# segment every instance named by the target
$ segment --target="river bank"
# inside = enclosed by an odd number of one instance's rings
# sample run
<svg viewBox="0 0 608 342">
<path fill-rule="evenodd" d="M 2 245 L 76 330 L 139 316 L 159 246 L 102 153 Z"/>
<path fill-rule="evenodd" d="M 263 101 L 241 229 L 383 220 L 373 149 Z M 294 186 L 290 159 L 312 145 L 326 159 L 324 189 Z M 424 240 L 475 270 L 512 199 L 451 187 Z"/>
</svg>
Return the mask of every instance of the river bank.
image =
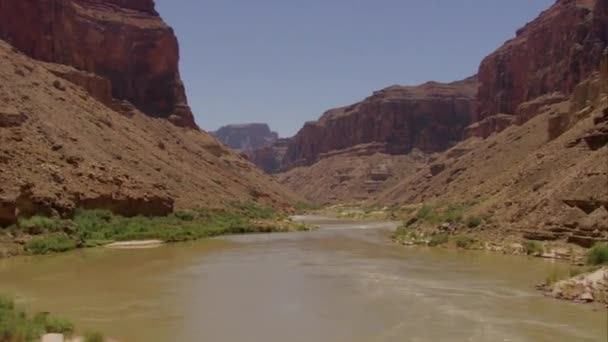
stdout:
<svg viewBox="0 0 608 342">
<path fill-rule="evenodd" d="M 141 241 L 155 240 L 156 244 L 182 242 L 223 235 L 280 232 L 309 230 L 310 227 L 294 222 L 284 213 L 252 203 L 234 203 L 223 209 L 199 209 L 176 212 L 166 216 L 156 217 L 123 217 L 104 210 L 78 210 L 73 218 L 58 218 L 39 216 L 20 219 L 16 225 L 0 230 L 0 258 L 21 255 L 34 255 L 60 253 L 75 249 L 90 248 L 104 246 L 125 247 L 125 245 L 141 245 Z"/>
<path fill-rule="evenodd" d="M 400 224 L 391 236 L 392 240 L 399 245 L 413 247 L 418 246 L 451 250 L 461 250 L 484 251 L 527 258 L 538 258 L 567 265 L 565 268 L 553 270 L 538 278 L 536 287 L 549 297 L 583 303 L 592 303 L 608 304 L 607 286 L 608 282 L 608 274 L 597 282 L 599 268 L 608 262 L 608 245 L 599 243 L 592 248 L 586 248 L 560 240 L 543 241 L 527 239 L 522 235 L 512 231 L 505 232 L 500 230 L 499 224 L 490 217 L 481 217 L 470 214 L 471 206 L 466 204 L 437 206 L 423 205 L 402 208 L 376 207 L 366 207 L 360 204 L 338 205 L 307 212 L 332 216 L 340 219 L 368 221 L 382 219 L 399 220 Z"/>
</svg>

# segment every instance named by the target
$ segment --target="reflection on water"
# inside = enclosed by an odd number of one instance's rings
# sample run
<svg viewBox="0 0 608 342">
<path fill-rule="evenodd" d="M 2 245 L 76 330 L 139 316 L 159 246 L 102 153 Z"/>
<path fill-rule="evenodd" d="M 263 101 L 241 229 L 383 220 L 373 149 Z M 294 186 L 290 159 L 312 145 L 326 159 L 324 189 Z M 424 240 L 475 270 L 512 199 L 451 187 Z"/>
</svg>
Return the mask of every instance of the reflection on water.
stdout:
<svg viewBox="0 0 608 342">
<path fill-rule="evenodd" d="M 126 341 L 325 341 L 329 342 L 390 341 L 606 341 L 606 314 L 591 307 L 552 300 L 540 296 L 533 288 L 555 265 L 541 261 L 487 254 L 407 248 L 387 245 L 387 225 L 351 223 L 352 230 L 338 223 L 318 221 L 325 229 L 310 233 L 241 236 L 166 246 L 157 249 L 121 250 L 96 249 L 40 258 L 18 258 L 0 261 L 0 291 L 15 295 L 21 304 L 32 310 L 45 310 L 72 318 L 79 326 L 102 331 Z"/>
</svg>

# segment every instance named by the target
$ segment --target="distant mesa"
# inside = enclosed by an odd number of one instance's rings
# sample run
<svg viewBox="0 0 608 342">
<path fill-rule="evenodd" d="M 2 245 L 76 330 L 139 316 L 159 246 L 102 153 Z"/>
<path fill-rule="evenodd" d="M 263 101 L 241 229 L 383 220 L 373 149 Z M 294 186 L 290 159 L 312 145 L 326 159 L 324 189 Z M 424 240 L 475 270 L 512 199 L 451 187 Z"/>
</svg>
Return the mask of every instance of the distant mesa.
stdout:
<svg viewBox="0 0 608 342">
<path fill-rule="evenodd" d="M 224 126 L 216 131 L 210 133 L 227 146 L 240 152 L 246 152 L 251 151 L 272 145 L 279 137 L 277 132 L 272 131 L 268 125 L 264 123 L 250 123 L 248 124 L 233 124 Z"/>
</svg>

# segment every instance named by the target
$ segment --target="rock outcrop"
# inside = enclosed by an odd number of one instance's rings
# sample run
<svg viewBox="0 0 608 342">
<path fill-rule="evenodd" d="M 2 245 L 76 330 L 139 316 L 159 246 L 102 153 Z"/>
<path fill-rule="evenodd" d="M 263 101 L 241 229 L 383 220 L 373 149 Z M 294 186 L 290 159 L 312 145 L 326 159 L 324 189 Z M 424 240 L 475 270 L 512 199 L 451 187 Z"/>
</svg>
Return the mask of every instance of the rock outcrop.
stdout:
<svg viewBox="0 0 608 342">
<path fill-rule="evenodd" d="M 245 152 L 245 153 L 272 145 L 278 138 L 278 133 L 271 131 L 267 124 L 259 123 L 253 123 L 249 124 L 239 124 L 229 125 L 222 127 L 216 131 L 210 133 L 227 146 L 238 151 Z"/>
<path fill-rule="evenodd" d="M 38 60 L 72 66 L 76 69 L 97 75 L 108 80 L 111 85 L 111 94 L 115 99 L 127 100 L 149 116 L 166 118 L 178 126 L 197 128 L 188 104 L 178 69 L 179 52 L 177 40 L 171 28 L 165 24 L 156 11 L 153 0 L 0 0 L 0 37 L 29 56 Z M 83 82 L 82 76 L 70 74 L 66 77 L 72 82 L 77 76 Z"/>
<path fill-rule="evenodd" d="M 477 215 L 488 217 L 495 223 L 489 224 L 502 234 L 511 234 L 534 240 L 557 240 L 588 248 L 599 242 L 608 242 L 608 151 L 608 51 L 600 55 L 601 60 L 595 68 L 601 71 L 594 73 L 576 86 L 567 102 L 559 95 L 545 95 L 519 106 L 526 109 L 531 118 L 489 134 L 481 128 L 477 135 L 486 139 L 473 138 L 463 141 L 447 152 L 436 155 L 433 164 L 427 169 L 422 169 L 379 196 L 378 204 L 465 203 Z M 433 172 L 432 165 L 442 165 L 442 172 Z M 489 122 L 493 115 L 477 123 Z M 467 152 L 454 154 L 455 150 Z"/>
<path fill-rule="evenodd" d="M 282 168 L 283 162 L 291 141 L 290 139 L 278 139 L 271 145 L 258 149 L 249 152 L 248 155 L 249 160 L 251 161 L 266 173 L 271 174 Z"/>
<path fill-rule="evenodd" d="M 518 31 L 516 36 L 482 61 L 478 75 L 480 85 L 477 97 L 479 108 L 474 121 L 479 122 L 500 113 L 514 115 L 518 115 L 517 122 L 521 124 L 530 119 L 534 112 L 520 107 L 523 103 L 540 97 L 547 94 L 555 93 L 563 97 L 569 96 L 578 84 L 596 72 L 604 49 L 608 44 L 608 6 L 605 0 L 558 0 L 554 5 Z M 498 130 L 505 127 L 497 126 Z"/>
<path fill-rule="evenodd" d="M 0 35 L 16 46 L 0 39 L 0 166 L 0 227 L 14 224 L 19 218 L 34 215 L 71 216 L 77 208 L 106 209 L 125 216 L 146 215 L 165 215 L 176 210 L 206 207 L 223 208 L 235 201 L 252 201 L 288 210 L 295 197 L 240 156 L 203 131 L 179 127 L 197 128 L 187 105 L 177 66 L 178 52 L 175 36 L 159 17 L 151 0 L 0 0 Z"/>
<path fill-rule="evenodd" d="M 569 279 L 559 281 L 554 284 L 545 284 L 539 288 L 548 296 L 559 299 L 587 303 L 596 302 L 604 304 L 608 304 L 608 298 L 607 294 L 608 288 L 608 267 L 603 267 L 595 271 L 579 275 Z"/>
<path fill-rule="evenodd" d="M 254 162 L 266 170 L 285 171 L 294 167 L 313 164 L 324 154 L 333 151 L 345 149 L 362 144 L 379 143 L 386 149 L 382 152 L 395 155 L 406 154 L 415 149 L 430 153 L 446 150 L 463 138 L 465 128 L 470 124 L 475 108 L 475 96 L 477 89 L 476 77 L 472 77 L 465 80 L 446 84 L 431 82 L 418 86 L 394 86 L 378 91 L 363 101 L 352 105 L 327 111 L 318 121 L 306 123 L 302 129 L 293 137 L 289 139 L 288 148 L 281 160 L 275 164 L 276 168 L 262 162 L 266 160 L 276 160 L 276 158 L 267 158 L 271 151 L 266 151 L 264 159 L 253 158 Z"/>
</svg>

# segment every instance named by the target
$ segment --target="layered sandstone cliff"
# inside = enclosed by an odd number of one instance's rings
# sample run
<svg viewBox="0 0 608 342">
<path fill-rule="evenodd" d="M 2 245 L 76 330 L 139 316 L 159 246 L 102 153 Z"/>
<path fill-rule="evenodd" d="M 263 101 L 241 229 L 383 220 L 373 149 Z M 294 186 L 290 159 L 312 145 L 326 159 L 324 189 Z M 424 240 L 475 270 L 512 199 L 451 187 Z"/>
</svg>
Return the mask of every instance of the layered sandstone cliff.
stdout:
<svg viewBox="0 0 608 342">
<path fill-rule="evenodd" d="M 558 0 L 554 5 L 518 31 L 516 36 L 482 61 L 478 74 L 480 85 L 478 96 L 479 109 L 474 121 L 481 122 L 498 114 L 515 115 L 514 122 L 522 123 L 530 119 L 535 112 L 526 108 L 522 108 L 522 104 L 548 94 L 556 94 L 564 100 L 572 93 L 579 82 L 585 80 L 597 70 L 603 50 L 608 44 L 608 5 L 605 0 Z M 507 127 L 503 125 L 498 125 L 494 128 L 497 132 Z"/>
<path fill-rule="evenodd" d="M 254 201 L 288 209 L 293 198 L 285 189 L 265 175 L 253 165 L 206 133 L 197 129 L 187 104 L 177 67 L 179 53 L 176 38 L 155 11 L 153 0 L 0 0 L 0 96 L 0 226 L 13 224 L 21 217 L 41 214 L 69 216 L 78 208 L 106 209 L 122 215 L 165 215 L 175 210 L 202 207 L 224 207 L 234 201 Z"/>
<path fill-rule="evenodd" d="M 196 127 L 178 70 L 179 53 L 177 40 L 171 28 L 165 24 L 156 11 L 153 0 L 0 0 L 0 39 L 4 40 L 31 57 L 43 61 L 69 65 L 79 70 L 95 74 L 110 81 L 110 92 L 114 98 L 128 101 L 149 116 L 167 118 L 178 126 Z"/>
<path fill-rule="evenodd" d="M 215 137 L 230 148 L 247 153 L 251 151 L 272 145 L 278 138 L 278 133 L 271 131 L 267 124 L 259 123 L 252 123 L 250 124 L 228 125 L 222 127 L 216 131 L 210 132 Z"/>
<path fill-rule="evenodd" d="M 406 154 L 416 148 L 424 152 L 434 152 L 443 151 L 462 139 L 464 130 L 470 124 L 475 108 L 475 96 L 477 89 L 477 82 L 475 77 L 448 84 L 429 82 L 419 86 L 393 86 L 376 92 L 365 100 L 347 107 L 338 108 L 327 111 L 318 121 L 307 123 L 294 137 L 289 139 L 287 149 L 282 157 L 276 155 L 270 159 L 271 150 L 266 149 L 265 153 L 258 153 L 262 158 L 256 158 L 255 154 L 252 160 L 264 169 L 274 171 L 281 170 L 285 171 L 296 166 L 310 165 L 318 161 L 322 155 L 332 151 L 345 149 L 362 144 L 376 143 L 383 146 L 382 151 L 389 154 Z M 277 160 L 275 169 L 264 162 L 265 160 Z"/>
</svg>

